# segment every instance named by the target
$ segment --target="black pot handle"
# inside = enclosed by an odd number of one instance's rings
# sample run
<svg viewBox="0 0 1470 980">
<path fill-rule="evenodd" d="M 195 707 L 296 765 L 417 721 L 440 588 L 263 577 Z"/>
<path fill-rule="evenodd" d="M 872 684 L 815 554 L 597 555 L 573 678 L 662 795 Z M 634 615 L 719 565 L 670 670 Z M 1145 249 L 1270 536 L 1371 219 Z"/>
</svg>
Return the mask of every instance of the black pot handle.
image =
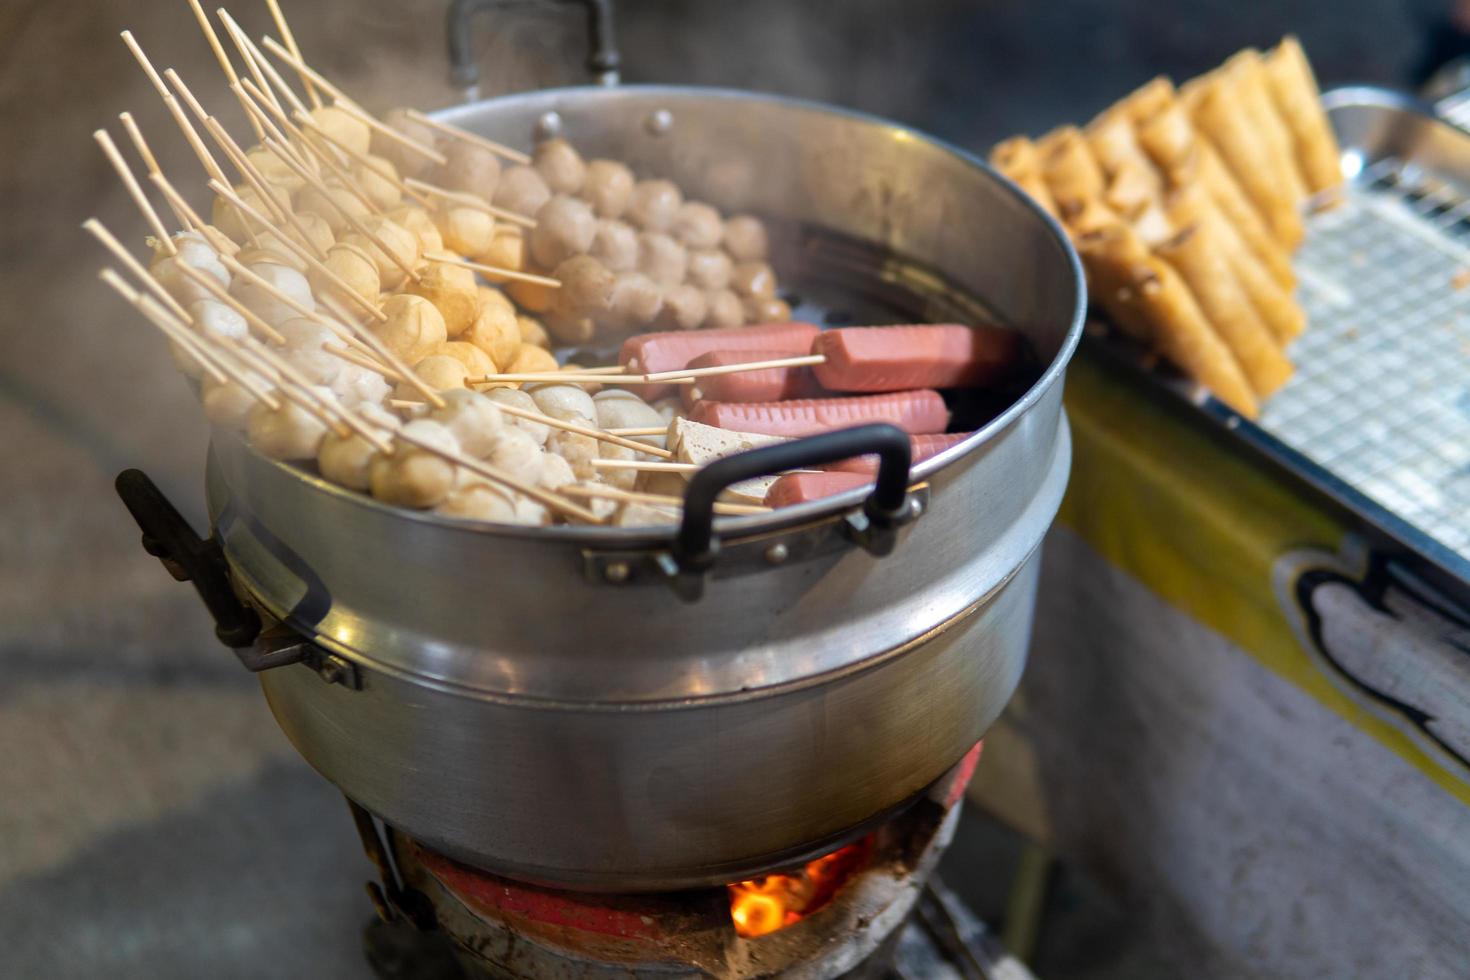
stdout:
<svg viewBox="0 0 1470 980">
<path fill-rule="evenodd" d="M 916 515 L 907 493 L 912 446 L 908 434 L 889 424 L 869 424 L 759 448 L 711 462 L 693 475 L 685 494 L 682 520 L 671 549 L 681 596 L 693 602 L 702 595 L 704 578 L 717 559 L 720 543 L 713 530 L 714 504 L 721 493 L 734 483 L 787 470 L 800 469 L 869 454 L 878 454 L 879 464 L 875 489 L 865 500 L 860 513 L 848 519 L 849 534 L 870 553 L 882 557 L 892 552 L 898 529 Z"/>
<path fill-rule="evenodd" d="M 453 0 L 447 14 L 447 35 L 452 84 L 463 91 L 467 99 L 477 99 L 480 75 L 477 56 L 472 43 L 472 25 L 475 15 L 498 8 L 522 7 L 532 5 L 528 0 Z M 620 58 L 616 45 L 613 26 L 614 14 L 612 0 L 557 0 L 561 3 L 579 3 L 587 8 L 589 47 L 587 68 L 599 85 L 616 85 L 619 81 Z"/>
<path fill-rule="evenodd" d="M 240 601 L 231 587 L 223 554 L 216 540 L 202 540 L 151 479 L 139 469 L 128 469 L 119 474 L 115 482 L 116 491 L 142 531 L 142 545 L 147 552 L 160 560 L 177 580 L 191 582 L 216 622 L 216 636 L 227 646 L 237 649 L 251 647 L 261 630 L 260 620 L 255 611 Z"/>
</svg>

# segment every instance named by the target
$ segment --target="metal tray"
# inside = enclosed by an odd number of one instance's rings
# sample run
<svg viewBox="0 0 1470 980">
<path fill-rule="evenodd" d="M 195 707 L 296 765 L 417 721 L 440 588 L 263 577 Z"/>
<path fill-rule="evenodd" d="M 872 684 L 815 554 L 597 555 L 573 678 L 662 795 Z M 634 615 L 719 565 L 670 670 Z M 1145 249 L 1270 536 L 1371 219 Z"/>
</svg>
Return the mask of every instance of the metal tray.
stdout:
<svg viewBox="0 0 1470 980">
<path fill-rule="evenodd" d="M 1257 450 L 1322 491 L 1403 546 L 1470 586 L 1470 134 L 1435 116 L 1422 103 L 1383 89 L 1355 87 L 1330 91 L 1322 99 L 1342 147 L 1347 186 L 1342 205 L 1307 216 L 1307 239 L 1293 261 L 1310 326 L 1288 351 L 1298 370 L 1292 381 L 1265 403 L 1259 421 L 1245 420 L 1206 391 L 1146 357 L 1112 332 L 1104 343 L 1089 344 L 1128 363 Z"/>
</svg>

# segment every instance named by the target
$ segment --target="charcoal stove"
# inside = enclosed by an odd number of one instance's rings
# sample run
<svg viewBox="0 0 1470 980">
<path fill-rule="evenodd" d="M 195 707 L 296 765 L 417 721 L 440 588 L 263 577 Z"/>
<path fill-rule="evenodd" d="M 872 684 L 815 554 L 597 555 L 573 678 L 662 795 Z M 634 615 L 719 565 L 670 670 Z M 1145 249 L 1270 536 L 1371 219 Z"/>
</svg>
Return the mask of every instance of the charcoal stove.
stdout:
<svg viewBox="0 0 1470 980">
<path fill-rule="evenodd" d="M 379 977 L 389 980 L 573 977 L 665 978 L 673 976 L 832 978 L 1028 976 L 1023 966 L 1004 953 L 978 920 L 936 878 L 933 871 L 955 832 L 964 793 L 982 749 L 979 744 L 917 802 L 861 839 L 812 862 L 720 888 L 619 895 L 567 891 L 527 884 L 463 864 L 377 822 L 353 803 L 353 812 L 366 849 L 383 879 L 369 885 L 381 918 L 367 933 L 368 957 Z"/>
</svg>

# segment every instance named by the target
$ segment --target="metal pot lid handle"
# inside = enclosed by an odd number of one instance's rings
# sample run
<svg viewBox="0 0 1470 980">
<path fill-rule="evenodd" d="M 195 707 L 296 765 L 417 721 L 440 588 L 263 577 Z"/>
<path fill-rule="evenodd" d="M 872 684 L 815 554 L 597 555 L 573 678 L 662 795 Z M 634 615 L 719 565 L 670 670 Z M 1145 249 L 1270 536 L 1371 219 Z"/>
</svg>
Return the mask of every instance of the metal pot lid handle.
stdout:
<svg viewBox="0 0 1470 980">
<path fill-rule="evenodd" d="M 721 493 L 732 484 L 788 470 L 800 469 L 874 453 L 880 458 L 874 491 L 865 500 L 860 513 L 849 518 L 850 533 L 861 546 L 880 557 L 892 552 L 898 529 L 917 514 L 906 493 L 912 454 L 910 438 L 901 430 L 889 424 L 869 424 L 759 448 L 711 462 L 693 475 L 685 494 L 683 517 L 669 554 L 677 570 L 681 596 L 693 602 L 701 596 L 703 579 L 718 557 L 720 543 L 713 530 L 714 504 Z"/>
<path fill-rule="evenodd" d="M 452 0 L 447 15 L 447 38 L 452 84 L 462 92 L 466 101 L 474 101 L 480 97 L 479 88 L 480 72 L 472 41 L 472 25 L 475 15 L 498 8 L 524 7 L 530 5 L 524 0 Z M 578 3 L 587 8 L 589 47 L 587 67 L 597 84 L 612 86 L 619 83 L 620 58 L 616 45 L 613 26 L 614 16 L 612 0 L 555 0 L 563 4 Z"/>
</svg>

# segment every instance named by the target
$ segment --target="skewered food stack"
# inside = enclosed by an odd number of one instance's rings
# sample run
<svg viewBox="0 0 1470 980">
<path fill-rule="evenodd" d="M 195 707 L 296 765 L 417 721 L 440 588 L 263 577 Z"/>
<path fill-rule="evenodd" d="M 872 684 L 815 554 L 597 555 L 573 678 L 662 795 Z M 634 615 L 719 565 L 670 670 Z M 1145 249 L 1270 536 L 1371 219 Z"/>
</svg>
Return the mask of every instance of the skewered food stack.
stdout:
<svg viewBox="0 0 1470 980">
<path fill-rule="evenodd" d="M 268 458 L 315 469 L 322 477 L 390 504 L 471 520 L 541 525 L 556 520 L 629 523 L 676 520 L 684 478 L 713 459 L 769 441 L 884 420 L 915 434 L 915 458 L 947 449 L 949 411 L 937 389 L 989 384 L 1006 376 L 1025 360 L 1017 333 L 951 325 L 832 330 L 794 322 L 778 294 L 765 225 L 750 215 L 725 216 L 664 179 L 639 177 L 615 159 L 585 160 L 566 139 L 545 140 L 528 155 L 405 109 L 377 120 L 269 37 L 263 46 L 301 77 L 310 108 L 224 10 L 218 13 L 245 71 L 238 71 L 197 3 L 194 10 L 259 141 L 247 148 L 230 135 L 171 70 L 160 77 L 130 34 L 125 39 L 203 165 L 214 198 L 207 223 L 160 170 L 130 115 L 123 120 L 155 187 L 185 230 L 174 235 L 105 131 L 96 136 L 154 234 L 148 268 L 95 220 L 86 226 L 133 276 L 135 286 L 109 268 L 103 278 L 166 334 L 180 369 L 194 380 L 211 423 L 238 433 Z M 589 369 L 561 365 L 549 348 L 657 326 L 666 329 L 629 338 L 616 365 Z M 799 501 L 873 476 L 860 464 L 784 490 L 778 499 Z M 733 488 L 722 513 L 758 512 L 779 475 Z"/>
<path fill-rule="evenodd" d="M 1296 38 L 1288 37 L 1270 52 L 1242 51 L 1217 69 L 1176 89 L 1167 78 L 1155 79 L 1099 115 L 1083 129 L 1062 127 L 1033 142 L 1023 136 L 1000 143 L 991 154 L 992 162 L 1062 221 L 1082 256 L 1093 298 L 1113 324 L 1154 349 L 1241 414 L 1254 418 L 1261 402 L 1288 381 L 1293 369 L 1284 349 L 1305 327 L 1305 316 L 1294 300 L 1290 254 L 1303 240 L 1302 208 L 1329 205 L 1343 179 L 1336 142 L 1323 111 L 1312 70 Z"/>
</svg>

